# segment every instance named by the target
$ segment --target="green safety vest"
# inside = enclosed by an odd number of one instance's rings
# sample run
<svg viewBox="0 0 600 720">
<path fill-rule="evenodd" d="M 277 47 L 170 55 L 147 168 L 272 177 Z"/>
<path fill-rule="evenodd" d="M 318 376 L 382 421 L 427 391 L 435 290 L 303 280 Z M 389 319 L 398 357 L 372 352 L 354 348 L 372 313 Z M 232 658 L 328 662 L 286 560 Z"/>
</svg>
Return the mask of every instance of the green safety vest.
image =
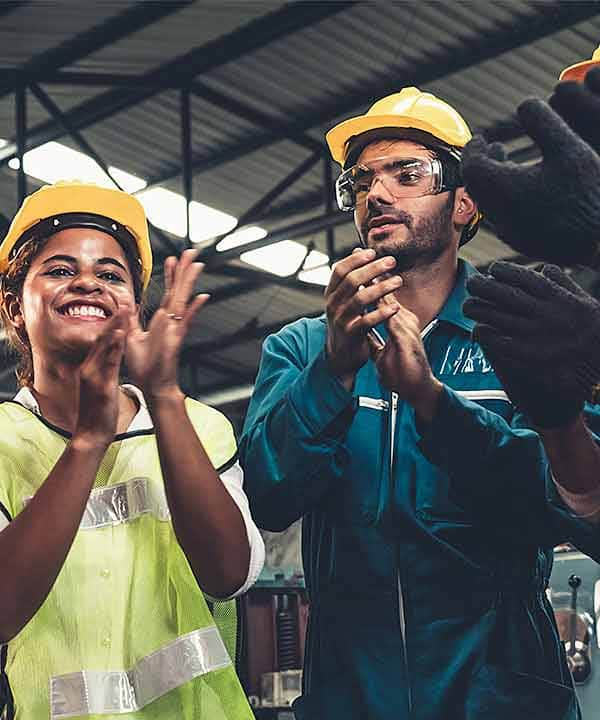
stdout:
<svg viewBox="0 0 600 720">
<path fill-rule="evenodd" d="M 4 649 L 5 670 L 13 696 L 17 720 L 76 718 L 160 720 L 251 720 L 253 716 L 233 666 L 236 622 L 231 603 L 215 605 L 228 635 L 224 641 L 175 536 L 169 514 L 154 431 L 144 430 L 117 435 L 104 457 L 73 545 L 50 593 L 34 617 Z M 7 402 L 0 405 L 0 501 L 13 519 L 36 493 L 65 449 L 69 437 L 17 403 Z M 231 425 L 220 412 L 187 398 L 186 410 L 214 467 L 220 472 L 236 458 L 236 445 Z"/>
</svg>

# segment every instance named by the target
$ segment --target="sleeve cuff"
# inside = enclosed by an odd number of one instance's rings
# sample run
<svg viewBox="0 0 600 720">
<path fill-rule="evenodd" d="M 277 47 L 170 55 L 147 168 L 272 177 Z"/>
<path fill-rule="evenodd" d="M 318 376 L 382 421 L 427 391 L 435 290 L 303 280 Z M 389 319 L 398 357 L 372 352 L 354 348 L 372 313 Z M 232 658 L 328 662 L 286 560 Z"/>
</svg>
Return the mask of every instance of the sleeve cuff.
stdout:
<svg viewBox="0 0 600 720">
<path fill-rule="evenodd" d="M 563 502 L 572 512 L 576 516 L 589 522 L 596 524 L 600 524 L 600 486 L 590 492 L 582 493 L 574 493 L 568 490 L 559 484 L 554 475 L 550 472 L 551 477 L 557 492 Z"/>
<path fill-rule="evenodd" d="M 217 602 L 223 602 L 245 594 L 255 583 L 263 567 L 265 559 L 265 548 L 263 539 L 251 515 L 248 500 L 243 488 L 243 471 L 238 461 L 236 463 L 220 474 L 221 480 L 240 511 L 245 525 L 250 551 L 250 557 L 247 577 L 243 585 L 228 597 L 210 598 Z"/>
</svg>

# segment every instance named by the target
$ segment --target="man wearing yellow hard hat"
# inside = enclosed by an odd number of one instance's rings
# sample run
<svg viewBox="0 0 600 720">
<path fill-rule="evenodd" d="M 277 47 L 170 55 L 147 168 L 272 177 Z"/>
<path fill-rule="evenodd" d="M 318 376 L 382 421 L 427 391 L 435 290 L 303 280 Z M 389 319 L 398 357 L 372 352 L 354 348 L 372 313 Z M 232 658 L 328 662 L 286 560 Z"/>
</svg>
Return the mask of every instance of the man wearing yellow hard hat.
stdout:
<svg viewBox="0 0 600 720">
<path fill-rule="evenodd" d="M 139 201 L 128 193 L 77 182 L 62 182 L 42 188 L 25 199 L 0 247 L 0 317 L 19 359 L 19 391 L 13 401 L 0 404 L 0 714 L 8 720 L 40 720 L 72 717 L 213 720 L 250 720 L 253 716 L 231 662 L 235 652 L 235 603 L 227 600 L 246 590 L 258 577 L 265 549 L 249 513 L 231 425 L 220 413 L 184 396 L 177 381 L 177 358 L 191 319 L 209 297 L 191 295 L 201 267 L 190 250 L 165 262 L 166 295 L 146 330 L 140 326 L 140 307 L 151 276 L 152 256 L 145 213 Z M 123 360 L 133 384 L 118 383 Z M 204 592 L 217 601 L 209 611 Z"/>
<path fill-rule="evenodd" d="M 576 720 L 579 711 L 546 592 L 554 542 L 581 533 L 582 521 L 566 517 L 545 498 L 546 464 L 540 440 L 508 399 L 487 357 L 470 334 L 475 323 L 462 313 L 467 279 L 476 271 L 457 257 L 458 247 L 472 236 L 479 220 L 478 208 L 463 186 L 458 160 L 472 134 L 460 114 L 440 98 L 414 88 L 407 88 L 374 104 L 364 115 L 340 123 L 326 135 L 330 151 L 343 168 L 336 184 L 339 208 L 352 211 L 362 247 L 336 263 L 325 295 L 326 313 L 321 318 L 300 320 L 267 339 L 240 446 L 250 505 L 259 526 L 276 532 L 303 518 L 303 560 L 311 604 L 302 697 L 293 705 L 298 720 L 409 720 L 539 718 Z"/>
</svg>

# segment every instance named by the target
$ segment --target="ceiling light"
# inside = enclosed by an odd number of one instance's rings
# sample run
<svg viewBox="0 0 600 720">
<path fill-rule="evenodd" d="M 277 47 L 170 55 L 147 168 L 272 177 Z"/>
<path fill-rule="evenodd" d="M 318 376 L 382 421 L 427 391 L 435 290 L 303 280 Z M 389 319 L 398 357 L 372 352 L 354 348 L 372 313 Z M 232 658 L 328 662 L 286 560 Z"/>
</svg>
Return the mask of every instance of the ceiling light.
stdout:
<svg viewBox="0 0 600 720">
<path fill-rule="evenodd" d="M 282 277 L 288 276 L 294 274 L 302 263 L 307 249 L 305 245 L 289 240 L 284 240 L 266 246 L 262 248 L 245 252 L 240 257 L 241 260 L 249 264 Z"/>
<path fill-rule="evenodd" d="M 223 238 L 216 246 L 216 250 L 220 252 L 244 245 L 250 242 L 262 239 L 268 235 L 267 230 L 258 226 L 250 226 L 237 231 Z"/>
</svg>

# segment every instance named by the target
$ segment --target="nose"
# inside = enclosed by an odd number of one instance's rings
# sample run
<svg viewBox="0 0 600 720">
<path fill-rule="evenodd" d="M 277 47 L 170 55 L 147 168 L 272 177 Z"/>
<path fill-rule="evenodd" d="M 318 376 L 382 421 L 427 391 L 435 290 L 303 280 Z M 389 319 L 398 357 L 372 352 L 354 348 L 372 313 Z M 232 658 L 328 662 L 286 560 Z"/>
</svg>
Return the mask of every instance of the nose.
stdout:
<svg viewBox="0 0 600 720">
<path fill-rule="evenodd" d="M 93 272 L 80 272 L 72 278 L 71 285 L 71 289 L 75 292 L 83 294 L 94 294 L 103 293 L 102 285 L 99 280 Z"/>
<path fill-rule="evenodd" d="M 376 174 L 373 178 L 371 185 L 367 194 L 367 205 L 370 206 L 380 204 L 393 204 L 393 199 L 382 178 Z"/>
</svg>

